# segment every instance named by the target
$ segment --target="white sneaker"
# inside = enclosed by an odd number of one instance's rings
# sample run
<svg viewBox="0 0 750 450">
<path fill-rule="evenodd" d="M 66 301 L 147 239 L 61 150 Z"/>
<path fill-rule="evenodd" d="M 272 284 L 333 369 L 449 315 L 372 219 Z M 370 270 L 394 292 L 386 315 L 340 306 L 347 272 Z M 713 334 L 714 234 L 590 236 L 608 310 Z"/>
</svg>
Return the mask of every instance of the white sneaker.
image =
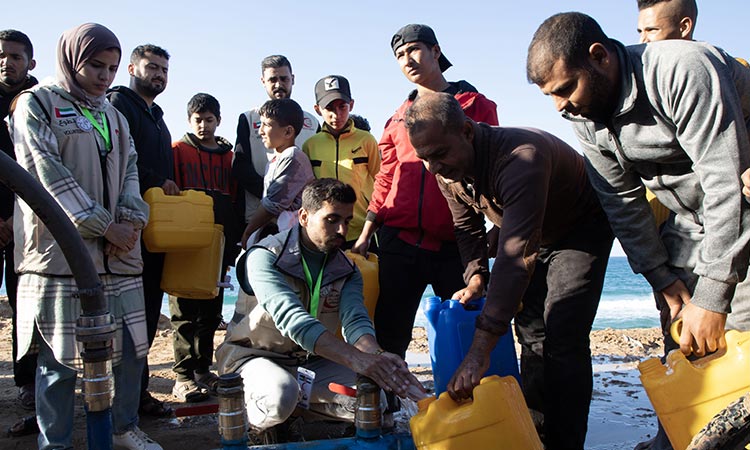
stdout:
<svg viewBox="0 0 750 450">
<path fill-rule="evenodd" d="M 141 430 L 137 426 L 121 434 L 113 434 L 113 446 L 115 450 L 163 450 L 161 446 L 150 438 Z"/>
</svg>

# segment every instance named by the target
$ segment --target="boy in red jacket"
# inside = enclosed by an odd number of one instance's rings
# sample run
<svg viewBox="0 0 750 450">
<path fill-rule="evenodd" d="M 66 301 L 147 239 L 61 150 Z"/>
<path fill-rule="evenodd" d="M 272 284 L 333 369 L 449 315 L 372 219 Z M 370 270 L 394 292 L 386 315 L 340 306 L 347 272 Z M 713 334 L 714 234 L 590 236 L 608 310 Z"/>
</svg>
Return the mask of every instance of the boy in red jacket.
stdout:
<svg viewBox="0 0 750 450">
<path fill-rule="evenodd" d="M 200 93 L 190 99 L 187 112 L 191 130 L 172 146 L 174 154 L 175 181 L 181 190 L 192 189 L 203 191 L 213 198 L 215 222 L 224 226 L 225 244 L 223 264 L 225 273 L 236 257 L 239 248 L 235 244 L 239 238 L 239 217 L 235 210 L 233 201 L 237 184 L 231 175 L 232 145 L 225 139 L 215 135 L 215 131 L 221 121 L 219 102 L 211 95 Z M 177 378 L 172 394 L 183 402 L 202 401 L 211 392 L 215 393 L 218 377 L 208 369 L 213 361 L 213 340 L 215 332 L 220 323 L 223 303 L 223 287 L 214 299 L 188 299 L 169 296 L 169 303 L 172 326 L 175 331 L 173 341 L 175 362 L 173 368 Z"/>
</svg>

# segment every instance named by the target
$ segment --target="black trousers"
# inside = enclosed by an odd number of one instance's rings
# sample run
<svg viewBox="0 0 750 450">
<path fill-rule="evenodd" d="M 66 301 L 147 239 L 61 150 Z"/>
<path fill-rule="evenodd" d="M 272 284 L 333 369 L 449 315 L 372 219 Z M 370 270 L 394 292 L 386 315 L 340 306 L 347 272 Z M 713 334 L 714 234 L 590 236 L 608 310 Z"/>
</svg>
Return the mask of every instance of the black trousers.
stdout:
<svg viewBox="0 0 750 450">
<path fill-rule="evenodd" d="M 35 381 L 35 374 L 37 365 L 35 354 L 26 354 L 19 362 L 17 359 L 17 311 L 16 307 L 17 301 L 17 287 L 18 277 L 14 270 L 14 244 L 11 242 L 0 250 L 0 263 L 4 263 L 4 270 L 0 269 L 0 285 L 3 280 L 3 271 L 5 276 L 5 283 L 9 304 L 12 310 L 12 350 L 14 381 L 17 387 L 21 387 L 29 384 L 34 385 Z"/>
<path fill-rule="evenodd" d="M 194 378 L 194 371 L 207 372 L 213 361 L 214 341 L 214 335 L 222 319 L 223 295 L 223 287 L 218 296 L 212 299 L 188 299 L 169 296 L 169 302 L 172 326 L 174 330 L 173 339 L 174 361 L 173 370 L 176 374 L 177 381 L 183 382 Z"/>
<path fill-rule="evenodd" d="M 523 309 L 515 316 L 515 331 L 521 346 L 521 375 L 523 392 L 529 408 L 542 412 L 544 416 L 544 441 L 546 450 L 583 450 L 587 429 L 587 424 L 593 384 L 589 336 L 599 303 L 613 238 L 609 225 L 604 217 L 598 217 L 585 224 L 553 246 L 541 249 L 531 280 L 523 299 Z"/>
<path fill-rule="evenodd" d="M 404 357 L 411 339 L 415 315 L 427 285 L 431 285 L 436 295 L 447 300 L 457 291 L 465 287 L 463 279 L 463 267 L 456 243 L 444 243 L 440 251 L 429 251 L 408 244 L 397 237 L 399 230 L 384 226 L 379 232 L 379 278 L 380 292 L 376 306 L 374 322 L 377 339 L 383 349 Z"/>
</svg>

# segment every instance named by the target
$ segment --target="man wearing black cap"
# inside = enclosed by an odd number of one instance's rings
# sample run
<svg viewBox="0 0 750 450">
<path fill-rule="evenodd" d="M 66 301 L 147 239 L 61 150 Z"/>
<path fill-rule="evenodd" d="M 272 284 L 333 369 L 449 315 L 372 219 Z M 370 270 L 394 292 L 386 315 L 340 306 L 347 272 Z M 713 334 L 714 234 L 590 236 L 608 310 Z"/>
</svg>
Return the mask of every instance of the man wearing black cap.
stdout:
<svg viewBox="0 0 750 450">
<path fill-rule="evenodd" d="M 364 255 L 375 230 L 379 226 L 380 268 L 380 292 L 375 315 L 376 335 L 383 348 L 403 357 L 410 341 L 415 314 L 426 285 L 431 284 L 436 295 L 442 298 L 450 298 L 466 287 L 466 283 L 477 284 L 487 281 L 487 273 L 470 273 L 462 280 L 463 267 L 455 240 L 452 217 L 446 201 L 439 189 L 434 176 L 427 171 L 410 143 L 404 124 L 404 113 L 417 97 L 428 92 L 448 92 L 457 99 L 468 117 L 476 121 L 498 125 L 496 104 L 485 97 L 466 81 L 448 82 L 442 73 L 452 65 L 442 52 L 432 29 L 427 25 L 409 24 L 400 29 L 392 38 L 391 45 L 400 67 L 407 79 L 416 84 L 416 88 L 386 124 L 383 136 L 379 144 L 382 160 L 362 232 L 352 250 Z"/>
<path fill-rule="evenodd" d="M 374 178 L 379 171 L 380 161 L 377 142 L 371 133 L 356 128 L 349 114 L 354 105 L 348 80 L 341 75 L 330 75 L 320 79 L 315 86 L 316 103 L 314 109 L 324 120 L 322 130 L 305 142 L 302 150 L 310 158 L 315 178 L 334 178 L 352 186 L 357 194 L 353 217 L 349 225 L 344 248 L 350 248 L 360 235 L 364 223 L 368 205 L 373 189 Z"/>
</svg>

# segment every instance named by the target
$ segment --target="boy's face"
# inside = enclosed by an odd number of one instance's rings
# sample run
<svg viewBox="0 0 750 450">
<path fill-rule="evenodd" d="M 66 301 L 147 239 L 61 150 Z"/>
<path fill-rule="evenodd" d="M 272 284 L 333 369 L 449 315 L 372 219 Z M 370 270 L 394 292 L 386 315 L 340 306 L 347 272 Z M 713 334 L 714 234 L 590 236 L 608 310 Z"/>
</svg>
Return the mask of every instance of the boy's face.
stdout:
<svg viewBox="0 0 750 450">
<path fill-rule="evenodd" d="M 421 85 L 429 81 L 442 74 L 439 64 L 440 51 L 437 45 L 430 46 L 424 42 L 416 41 L 407 43 L 396 49 L 395 54 L 396 58 L 403 73 L 410 82 Z"/>
<path fill-rule="evenodd" d="M 220 118 L 218 118 L 211 112 L 206 111 L 202 112 L 193 112 L 189 118 L 190 127 L 193 133 L 202 142 L 210 142 L 214 140 L 216 129 L 220 123 Z"/>
<path fill-rule="evenodd" d="M 291 141 L 293 144 L 294 140 L 293 128 L 291 125 L 287 126 L 281 126 L 277 121 L 266 116 L 261 116 L 261 125 L 259 131 L 260 136 L 266 148 L 271 149 L 276 149 L 280 147 L 286 148 L 285 144 L 287 144 Z"/>
<path fill-rule="evenodd" d="M 332 101 L 324 108 L 322 108 L 318 105 L 313 106 L 315 110 L 333 130 L 338 131 L 342 130 L 348 121 L 350 112 L 353 109 L 354 101 L 347 102 L 342 99 L 337 99 Z"/>
<path fill-rule="evenodd" d="M 675 9 L 676 7 L 669 2 L 662 2 L 639 11 L 637 30 L 639 34 L 641 43 L 653 42 L 670 39 L 690 39 L 687 35 L 688 29 L 683 27 L 685 18 L 681 17 Z"/>
</svg>

